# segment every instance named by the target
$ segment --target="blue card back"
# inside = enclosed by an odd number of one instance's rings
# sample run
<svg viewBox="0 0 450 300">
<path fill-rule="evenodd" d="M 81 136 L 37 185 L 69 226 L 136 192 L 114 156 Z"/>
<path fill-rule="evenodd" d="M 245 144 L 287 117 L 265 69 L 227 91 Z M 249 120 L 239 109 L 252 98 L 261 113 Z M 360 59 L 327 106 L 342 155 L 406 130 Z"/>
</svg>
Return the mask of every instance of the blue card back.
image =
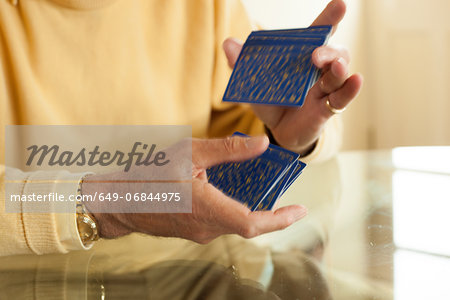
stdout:
<svg viewBox="0 0 450 300">
<path fill-rule="evenodd" d="M 295 153 L 274 145 L 270 145 L 268 149 L 260 156 L 254 159 L 242 162 L 234 162 L 222 164 L 212 167 L 207 170 L 208 181 L 228 196 L 243 203 L 252 211 L 264 209 L 264 210 L 271 209 L 275 202 L 291 182 L 292 178 L 297 173 L 299 162 L 299 155 Z M 242 136 L 247 136 L 237 132 L 233 135 Z"/>
<path fill-rule="evenodd" d="M 239 56 L 224 95 L 223 101 L 293 106 L 302 106 L 308 91 L 315 82 L 320 74 L 311 59 L 312 53 L 316 48 L 326 43 L 331 30 L 331 26 L 322 26 L 312 31 L 307 29 L 278 30 L 253 32 L 248 38 Z"/>
</svg>

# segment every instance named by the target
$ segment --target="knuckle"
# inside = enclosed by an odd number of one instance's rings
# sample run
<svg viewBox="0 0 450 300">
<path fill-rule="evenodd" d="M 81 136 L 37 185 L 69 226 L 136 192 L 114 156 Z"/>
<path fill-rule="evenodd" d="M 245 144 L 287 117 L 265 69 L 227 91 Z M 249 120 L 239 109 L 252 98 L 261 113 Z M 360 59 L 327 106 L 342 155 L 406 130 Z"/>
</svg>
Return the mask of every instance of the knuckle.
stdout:
<svg viewBox="0 0 450 300">
<path fill-rule="evenodd" d="M 287 217 L 289 218 L 285 218 L 281 223 L 279 227 L 280 230 L 284 229 L 290 226 L 295 222 L 295 218 L 291 217 Z"/>
<path fill-rule="evenodd" d="M 203 244 L 207 239 L 207 235 L 203 232 L 198 232 L 193 234 L 192 240 L 200 244 Z"/>
<path fill-rule="evenodd" d="M 205 240 L 202 239 L 196 240 L 193 241 L 199 244 L 204 245 L 205 245 L 209 243 Z"/>
<path fill-rule="evenodd" d="M 323 47 L 324 46 L 319 46 L 321 47 L 317 47 L 313 52 L 313 54 L 314 56 L 319 54 L 321 50 Z"/>
<path fill-rule="evenodd" d="M 223 139 L 223 146 L 226 152 L 231 154 L 238 150 L 240 142 L 239 143 L 239 139 L 231 137 L 226 137 L 228 138 Z"/>
<path fill-rule="evenodd" d="M 251 225 L 247 225 L 242 227 L 240 232 L 239 235 L 241 235 L 243 237 L 248 239 L 257 236 L 257 231 L 255 227 Z"/>
<path fill-rule="evenodd" d="M 330 84 L 330 73 L 328 72 L 326 72 L 322 78 L 319 83 L 321 89 L 325 92 L 327 92 L 329 90 Z"/>
<path fill-rule="evenodd" d="M 202 240 L 202 244 L 204 245 L 208 244 L 213 240 L 211 238 L 207 238 L 207 239 Z"/>
<path fill-rule="evenodd" d="M 204 233 L 202 234 L 201 234 L 192 239 L 195 242 L 199 244 L 204 245 L 209 243 L 215 238 L 211 238 L 211 236 Z"/>
</svg>

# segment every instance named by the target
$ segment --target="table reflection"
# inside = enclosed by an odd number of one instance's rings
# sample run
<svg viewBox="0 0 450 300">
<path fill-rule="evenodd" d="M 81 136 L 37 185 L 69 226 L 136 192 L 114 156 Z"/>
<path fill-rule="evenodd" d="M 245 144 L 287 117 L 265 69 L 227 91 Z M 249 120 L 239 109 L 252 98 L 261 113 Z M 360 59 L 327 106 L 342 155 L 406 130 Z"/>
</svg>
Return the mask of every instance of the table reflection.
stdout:
<svg viewBox="0 0 450 300">
<path fill-rule="evenodd" d="M 152 250 L 151 246 L 159 241 L 135 235 L 119 240 L 103 244 L 109 248 L 98 247 L 97 251 L 81 252 L 74 252 L 67 255 L 19 256 L 10 259 L 2 258 L 0 280 L 2 287 L 0 294 L 2 299 L 137 299 L 286 299 L 302 297 L 309 299 L 331 299 L 326 281 L 316 260 L 301 251 L 293 251 L 289 253 L 276 253 L 264 248 L 257 247 L 251 242 L 231 236 L 219 239 L 209 245 L 201 246 L 182 241 L 183 245 L 177 240 L 161 242 L 168 247 L 178 247 L 166 255 L 159 249 Z M 267 281 L 262 277 L 267 272 L 272 278 Z"/>
<path fill-rule="evenodd" d="M 200 245 L 185 240 L 150 237 L 134 234 L 120 239 L 98 242 L 92 250 L 74 252 L 64 255 L 0 257 L 0 299 L 200 299 L 445 299 L 450 299 L 450 289 L 447 282 L 450 277 L 450 224 L 447 216 L 450 206 L 450 170 L 432 163 L 419 165 L 414 163 L 418 148 L 387 151 L 342 153 L 335 159 L 323 164 L 308 166 L 302 176 L 281 199 L 280 205 L 300 203 L 309 207 L 309 216 L 287 229 L 248 240 L 232 235 L 224 236 L 207 245 Z M 427 155 L 427 149 L 433 153 L 450 154 L 450 148 L 420 148 L 422 157 Z"/>
</svg>

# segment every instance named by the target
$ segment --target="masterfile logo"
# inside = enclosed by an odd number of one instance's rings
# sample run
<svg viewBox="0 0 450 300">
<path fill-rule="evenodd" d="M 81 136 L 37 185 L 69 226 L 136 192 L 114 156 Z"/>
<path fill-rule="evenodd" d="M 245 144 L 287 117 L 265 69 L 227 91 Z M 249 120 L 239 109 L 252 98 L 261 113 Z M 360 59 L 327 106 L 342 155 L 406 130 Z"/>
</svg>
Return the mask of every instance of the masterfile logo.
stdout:
<svg viewBox="0 0 450 300">
<path fill-rule="evenodd" d="M 92 211 L 102 213 L 190 213 L 192 209 L 192 130 L 189 126 L 48 126 L 19 125 L 6 127 L 5 160 L 5 212 L 36 212 L 40 213 L 55 212 L 66 213 L 74 211 L 76 202 L 90 203 L 89 207 Z M 81 187 L 90 187 L 90 193 Z"/>
<path fill-rule="evenodd" d="M 93 166 L 97 165 L 104 166 L 109 166 L 115 164 L 118 166 L 124 166 L 124 171 L 128 172 L 133 164 L 137 166 L 149 166 L 153 164 L 156 166 L 163 166 L 169 163 L 170 161 L 164 151 L 155 151 L 156 144 L 149 145 L 141 142 L 135 142 L 131 150 L 127 153 L 117 150 L 113 153 L 109 151 L 100 151 L 100 147 L 98 144 L 90 151 L 84 148 L 76 152 L 68 150 L 61 150 L 58 145 L 49 146 L 47 145 L 33 145 L 26 148 L 29 152 L 29 155 L 25 165 L 30 166 L 34 163 L 39 167 L 44 163 L 50 166 L 71 166 L 75 164 L 78 166 Z"/>
</svg>

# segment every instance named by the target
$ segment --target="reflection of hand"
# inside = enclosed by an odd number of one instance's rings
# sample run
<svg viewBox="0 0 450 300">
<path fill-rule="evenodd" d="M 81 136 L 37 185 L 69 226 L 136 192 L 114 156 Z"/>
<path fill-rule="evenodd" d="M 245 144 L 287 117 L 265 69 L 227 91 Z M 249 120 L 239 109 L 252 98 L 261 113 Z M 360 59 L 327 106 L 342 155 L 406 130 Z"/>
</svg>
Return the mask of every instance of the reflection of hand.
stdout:
<svg viewBox="0 0 450 300">
<path fill-rule="evenodd" d="M 265 211 L 251 212 L 247 207 L 228 197 L 207 182 L 206 168 L 225 162 L 247 160 L 262 154 L 268 146 L 268 141 L 267 137 L 244 138 L 240 137 L 231 137 L 224 139 L 202 140 L 193 139 L 192 144 L 192 213 L 92 213 L 98 223 L 100 236 L 106 238 L 114 238 L 134 232 L 139 232 L 157 236 L 174 237 L 180 237 L 200 243 L 206 243 L 223 234 L 230 234 L 235 233 L 247 238 L 253 237 L 264 233 L 283 229 L 306 215 L 306 210 L 303 206 L 294 205 L 278 209 L 274 211 Z M 105 192 L 105 186 L 100 186 L 94 182 L 108 179 L 105 175 L 94 175 L 86 178 L 82 185 L 82 193 L 86 195 L 93 194 L 100 189 Z M 91 203 L 85 203 L 89 211 Z M 142 168 L 139 172 L 143 175 Z M 98 206 L 94 211 L 99 211 Z"/>
<path fill-rule="evenodd" d="M 318 138 L 326 122 L 333 114 L 326 104 L 326 100 L 334 109 L 343 109 L 357 96 L 362 85 L 362 76 L 358 74 L 348 75 L 349 56 L 347 50 L 335 48 L 330 46 L 323 46 L 314 51 L 312 57 L 314 64 L 322 70 L 322 76 L 309 92 L 302 109 L 269 106 L 263 105 L 253 105 L 254 111 L 271 131 L 276 141 L 285 148 L 302 154 L 310 151 Z M 343 0 L 333 0 L 311 25 L 333 25 L 335 29 L 344 16 L 346 8 Z M 223 45 L 230 66 L 233 67 L 242 48 L 242 44 L 234 39 L 227 39 Z"/>
</svg>

